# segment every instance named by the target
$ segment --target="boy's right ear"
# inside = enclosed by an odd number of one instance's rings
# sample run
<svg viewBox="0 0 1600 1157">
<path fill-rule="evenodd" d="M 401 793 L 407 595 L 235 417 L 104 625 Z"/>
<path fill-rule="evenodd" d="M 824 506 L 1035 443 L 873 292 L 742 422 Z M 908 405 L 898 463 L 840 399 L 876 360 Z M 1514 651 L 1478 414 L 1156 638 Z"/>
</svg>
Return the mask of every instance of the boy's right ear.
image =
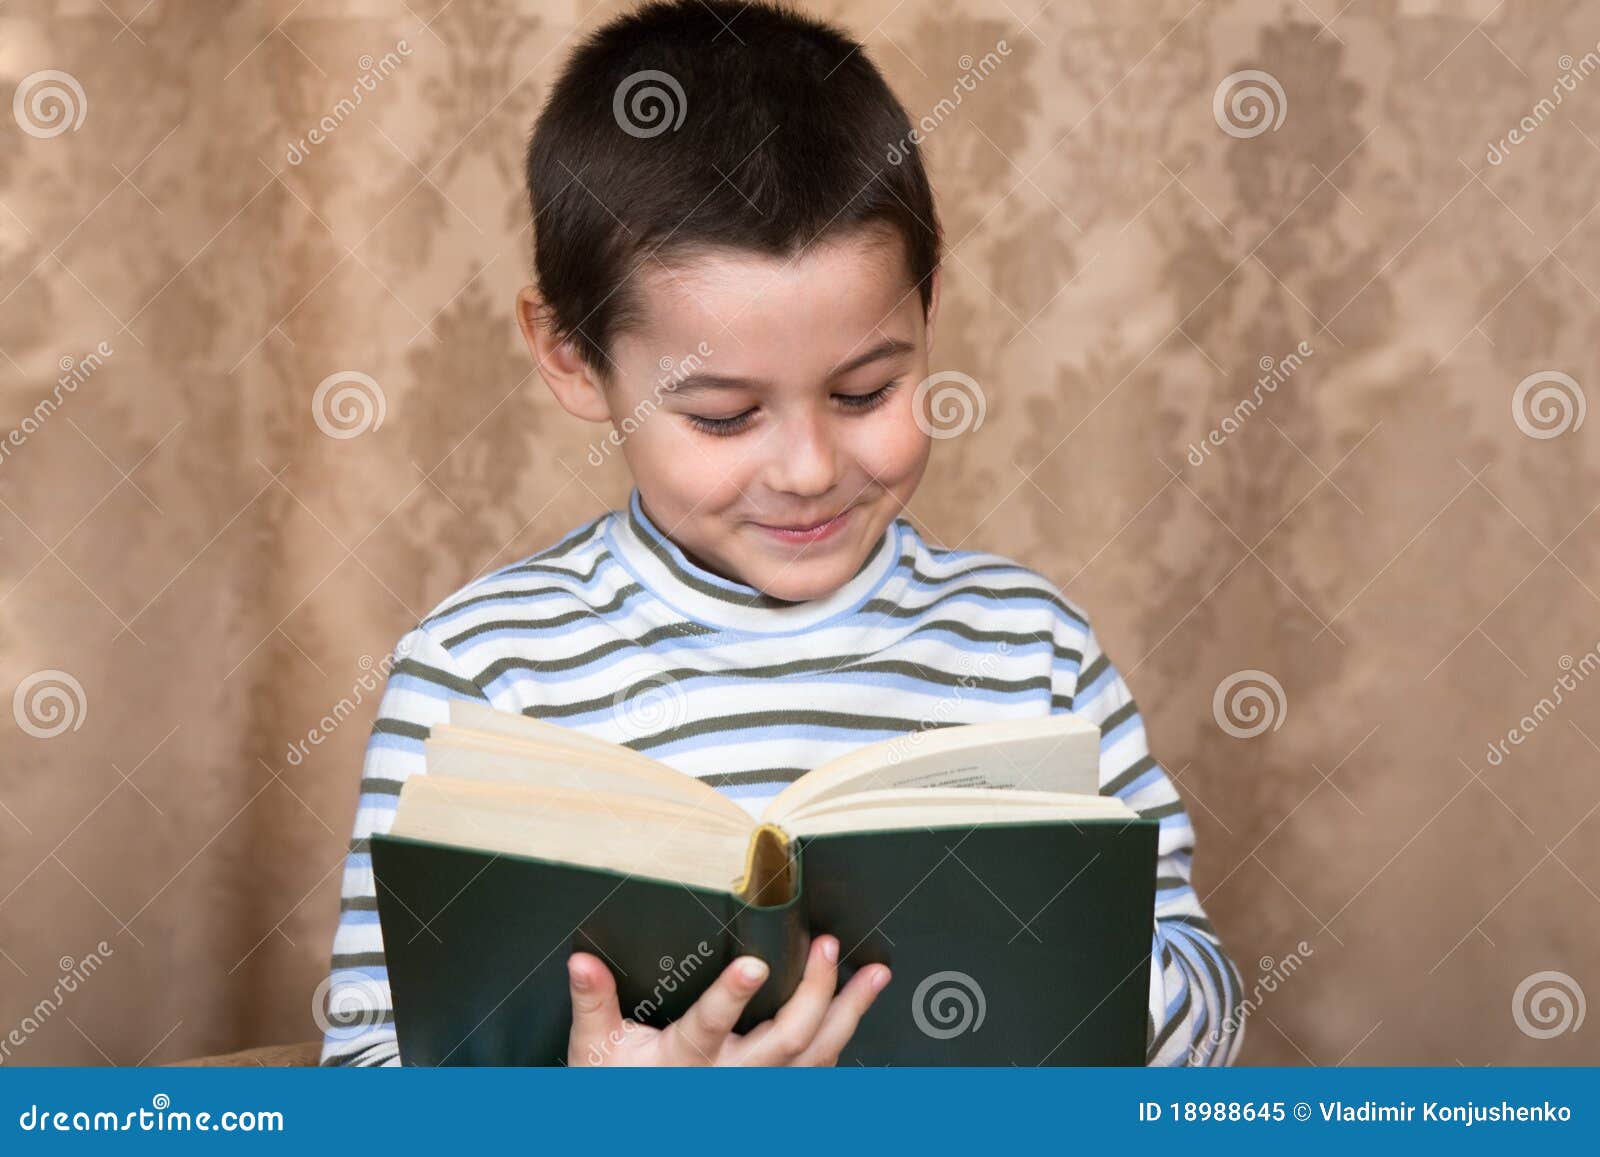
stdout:
<svg viewBox="0 0 1600 1157">
<path fill-rule="evenodd" d="M 604 422 L 611 420 L 609 401 L 603 388 L 570 341 L 562 341 L 553 335 L 547 322 L 544 304 L 535 287 L 529 285 L 520 290 L 516 303 L 517 322 L 540 374 L 560 404 L 573 415 L 587 421 Z"/>
</svg>

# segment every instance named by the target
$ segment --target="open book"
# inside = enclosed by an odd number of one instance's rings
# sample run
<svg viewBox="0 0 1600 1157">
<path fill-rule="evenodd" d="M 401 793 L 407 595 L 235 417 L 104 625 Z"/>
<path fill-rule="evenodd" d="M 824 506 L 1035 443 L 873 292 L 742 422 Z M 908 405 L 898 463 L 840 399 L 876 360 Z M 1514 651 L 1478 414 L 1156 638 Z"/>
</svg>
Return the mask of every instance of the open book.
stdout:
<svg viewBox="0 0 1600 1157">
<path fill-rule="evenodd" d="M 736 956 L 747 951 L 766 958 L 773 973 L 746 1013 L 741 1030 L 775 1013 L 799 981 L 811 934 L 829 931 L 842 940 L 842 975 L 880 959 L 902 976 L 902 1003 L 925 977 L 955 971 L 983 988 L 1033 994 L 996 1028 L 957 1045 L 921 1032 L 912 1013 L 869 1012 L 848 1055 L 865 1063 L 1142 1063 L 1153 895 L 1155 824 L 1098 791 L 1100 732 L 1073 714 L 933 728 L 861 746 L 804 774 L 755 815 L 701 781 L 634 750 L 557 725 L 458 699 L 425 743 L 426 773 L 406 780 L 390 830 L 372 839 L 373 864 L 402 1058 L 405 1063 L 551 1063 L 564 1059 L 568 1016 L 564 958 L 581 947 L 608 960 L 617 976 L 625 1017 L 668 1023 Z M 662 981 L 692 956 L 695 967 L 662 992 Z"/>
<path fill-rule="evenodd" d="M 639 752 L 560 726 L 457 699 L 450 706 L 450 723 L 434 728 L 426 744 L 427 774 L 404 784 L 392 835 L 541 858 L 728 891 L 748 903 L 783 904 L 795 894 L 791 840 L 800 837 L 960 825 L 1134 818 L 1121 800 L 1098 795 L 1099 729 L 1071 714 L 932 729 L 872 743 L 821 765 L 783 789 L 757 817 L 698 780 Z"/>
</svg>

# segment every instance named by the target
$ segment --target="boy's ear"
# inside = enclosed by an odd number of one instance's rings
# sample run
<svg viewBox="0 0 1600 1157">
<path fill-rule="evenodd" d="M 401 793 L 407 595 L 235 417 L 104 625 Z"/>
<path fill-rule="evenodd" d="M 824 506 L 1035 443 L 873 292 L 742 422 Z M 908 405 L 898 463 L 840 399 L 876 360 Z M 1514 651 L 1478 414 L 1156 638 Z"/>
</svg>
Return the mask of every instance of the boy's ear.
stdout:
<svg viewBox="0 0 1600 1157">
<path fill-rule="evenodd" d="M 560 404 L 573 415 L 587 421 L 603 422 L 611 420 L 609 401 L 601 384 L 570 342 L 557 339 L 548 326 L 543 300 L 531 284 L 520 291 L 516 303 L 517 322 L 540 374 Z"/>
</svg>

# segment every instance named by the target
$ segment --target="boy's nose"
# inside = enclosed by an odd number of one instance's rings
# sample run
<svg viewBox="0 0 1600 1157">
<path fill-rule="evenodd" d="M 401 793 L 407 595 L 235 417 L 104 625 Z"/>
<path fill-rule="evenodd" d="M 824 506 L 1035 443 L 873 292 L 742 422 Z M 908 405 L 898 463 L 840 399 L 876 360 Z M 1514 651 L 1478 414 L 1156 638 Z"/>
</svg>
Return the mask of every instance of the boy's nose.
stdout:
<svg viewBox="0 0 1600 1157">
<path fill-rule="evenodd" d="M 780 431 L 774 449 L 774 463 L 769 473 L 775 490 L 808 497 L 825 493 L 834 486 L 837 474 L 837 449 L 824 421 L 812 419 L 796 421 Z"/>
</svg>

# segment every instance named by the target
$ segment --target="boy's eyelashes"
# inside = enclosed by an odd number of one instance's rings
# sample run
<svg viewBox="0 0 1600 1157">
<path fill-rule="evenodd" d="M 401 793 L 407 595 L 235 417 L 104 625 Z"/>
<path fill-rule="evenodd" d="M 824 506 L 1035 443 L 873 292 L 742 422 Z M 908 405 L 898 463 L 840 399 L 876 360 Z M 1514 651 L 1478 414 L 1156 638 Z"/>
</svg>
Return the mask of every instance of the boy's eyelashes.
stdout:
<svg viewBox="0 0 1600 1157">
<path fill-rule="evenodd" d="M 683 415 L 690 425 L 708 434 L 726 436 L 741 432 L 752 422 L 757 411 L 754 406 L 733 416 L 717 418 L 712 418 L 689 414 Z M 858 395 L 834 395 L 835 399 L 846 412 L 857 414 L 877 409 L 900 384 L 899 379 L 889 382 L 869 393 Z"/>
</svg>

